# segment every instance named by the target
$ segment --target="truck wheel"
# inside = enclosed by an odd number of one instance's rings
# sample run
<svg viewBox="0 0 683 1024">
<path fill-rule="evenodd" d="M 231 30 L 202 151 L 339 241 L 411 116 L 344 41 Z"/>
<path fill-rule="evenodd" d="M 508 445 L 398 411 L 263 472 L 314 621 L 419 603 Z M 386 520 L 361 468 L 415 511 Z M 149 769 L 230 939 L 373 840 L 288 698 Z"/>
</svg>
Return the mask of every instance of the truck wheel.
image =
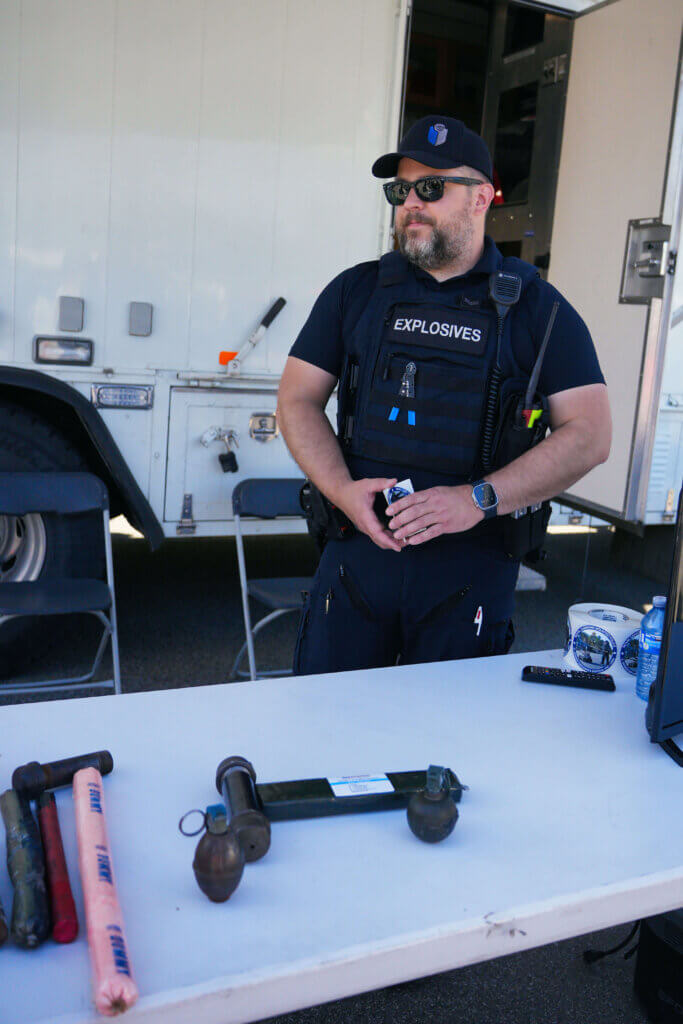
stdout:
<svg viewBox="0 0 683 1024">
<path fill-rule="evenodd" d="M 0 582 L 17 582 L 66 576 L 72 577 L 101 576 L 104 568 L 101 518 L 98 512 L 65 518 L 52 514 L 28 514 L 22 517 L 0 514 Z M 0 399 L 0 471 L 10 472 L 35 471 L 81 471 L 89 469 L 83 457 L 50 423 L 31 411 Z M 0 616 L 0 678 L 8 676 L 27 660 L 23 655 L 21 636 L 32 624 L 28 618 L 15 619 Z"/>
</svg>

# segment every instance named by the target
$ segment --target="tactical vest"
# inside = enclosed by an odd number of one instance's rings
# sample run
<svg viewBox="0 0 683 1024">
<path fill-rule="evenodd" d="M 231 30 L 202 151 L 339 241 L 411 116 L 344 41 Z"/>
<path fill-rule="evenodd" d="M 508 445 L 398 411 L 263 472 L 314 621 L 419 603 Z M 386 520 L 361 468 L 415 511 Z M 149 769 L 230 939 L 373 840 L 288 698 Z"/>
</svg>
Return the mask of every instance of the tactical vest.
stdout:
<svg viewBox="0 0 683 1024">
<path fill-rule="evenodd" d="M 496 314 L 488 296 L 488 276 L 465 282 L 462 290 L 432 292 L 418 280 L 400 253 L 392 252 L 380 258 L 376 286 L 356 325 L 345 342 L 344 365 L 340 379 L 338 403 L 338 438 L 352 474 L 356 460 L 371 460 L 404 469 L 407 477 L 411 467 L 434 473 L 440 482 L 462 483 L 481 475 L 480 452 L 482 426 L 488 382 L 496 356 L 498 329 Z M 519 388 L 529 376 L 516 363 L 511 342 L 515 310 L 514 306 L 504 321 L 500 363 L 503 369 L 503 391 L 512 384 Z M 515 258 L 504 258 L 497 269 L 522 276 L 522 290 L 539 274 L 533 266 Z"/>
</svg>

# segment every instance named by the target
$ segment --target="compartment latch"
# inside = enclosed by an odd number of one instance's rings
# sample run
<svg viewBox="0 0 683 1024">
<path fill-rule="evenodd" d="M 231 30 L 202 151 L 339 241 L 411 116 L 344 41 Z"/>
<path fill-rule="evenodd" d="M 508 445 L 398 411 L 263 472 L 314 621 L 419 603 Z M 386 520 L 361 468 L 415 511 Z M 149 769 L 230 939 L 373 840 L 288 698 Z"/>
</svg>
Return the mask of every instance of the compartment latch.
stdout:
<svg viewBox="0 0 683 1024">
<path fill-rule="evenodd" d="M 669 268 L 669 242 L 671 230 L 670 226 L 663 224 L 659 218 L 629 220 L 624 264 L 619 299 L 620 303 L 637 304 L 646 304 L 653 298 L 662 298 L 664 281 Z"/>
</svg>

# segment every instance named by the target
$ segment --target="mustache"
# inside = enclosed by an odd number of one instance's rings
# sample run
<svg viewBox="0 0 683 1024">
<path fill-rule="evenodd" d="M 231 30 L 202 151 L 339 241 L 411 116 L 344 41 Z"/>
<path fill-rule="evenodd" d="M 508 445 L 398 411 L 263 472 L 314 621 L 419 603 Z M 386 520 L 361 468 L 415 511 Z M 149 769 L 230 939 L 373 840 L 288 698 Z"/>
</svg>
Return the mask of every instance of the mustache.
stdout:
<svg viewBox="0 0 683 1024">
<path fill-rule="evenodd" d="M 408 215 L 404 221 L 402 226 L 407 226 L 413 223 L 420 223 L 432 226 L 434 225 L 433 219 L 426 215 L 418 212 L 415 212 Z"/>
</svg>

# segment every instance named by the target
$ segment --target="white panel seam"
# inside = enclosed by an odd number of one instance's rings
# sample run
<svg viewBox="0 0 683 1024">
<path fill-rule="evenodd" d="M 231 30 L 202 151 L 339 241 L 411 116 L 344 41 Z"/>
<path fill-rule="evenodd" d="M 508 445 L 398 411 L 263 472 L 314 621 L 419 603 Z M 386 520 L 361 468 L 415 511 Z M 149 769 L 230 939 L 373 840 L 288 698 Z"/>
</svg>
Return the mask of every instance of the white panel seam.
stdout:
<svg viewBox="0 0 683 1024">
<path fill-rule="evenodd" d="M 23 34 L 24 21 L 23 16 L 23 2 L 19 2 L 19 13 L 18 50 L 16 115 L 17 123 L 16 160 L 15 171 L 16 175 L 15 190 L 15 215 L 12 296 L 12 308 L 11 312 L 12 320 L 11 347 L 10 357 L 13 363 L 16 359 L 17 329 L 16 317 L 17 301 L 16 293 L 17 281 L 17 271 L 19 255 L 19 203 L 21 140 L 22 133 L 21 110 L 22 78 Z"/>
<path fill-rule="evenodd" d="M 185 364 L 188 369 L 191 367 L 193 350 L 192 343 L 192 324 L 193 300 L 195 289 L 195 277 L 198 224 L 200 159 L 204 102 L 204 82 L 206 70 L 206 55 L 207 13 L 206 0 L 202 1 L 202 17 L 199 94 L 198 104 L 195 161 L 195 174 L 194 207 L 191 257 L 190 263 L 186 355 Z"/>
<path fill-rule="evenodd" d="M 281 47 L 280 86 L 278 100 L 278 116 L 277 120 L 278 128 L 277 163 L 275 177 L 276 183 L 280 182 L 280 177 L 282 157 L 283 109 L 283 99 L 285 91 L 285 71 L 286 63 L 285 54 L 286 46 Z M 274 226 L 271 245 L 271 262 L 269 274 L 269 292 L 271 299 L 275 293 L 275 262 L 277 247 L 276 231 L 277 225 L 277 199 L 279 192 L 276 184 L 274 194 L 273 222 Z M 272 347 L 267 334 L 264 339 L 265 353 L 265 372 L 270 373 Z M 283 29 L 283 41 L 287 41 L 287 36 L 290 17 L 290 0 L 285 3 L 285 13 Z"/>
<path fill-rule="evenodd" d="M 104 278 L 104 309 L 101 345 L 102 349 L 100 363 L 104 366 L 110 333 L 109 328 L 110 278 L 109 272 L 111 252 L 112 194 L 114 147 L 115 115 L 119 25 L 119 0 L 114 0 L 113 9 L 114 22 L 113 29 L 110 116 L 109 147 L 109 178 L 108 187 L 106 236 Z M 115 361 L 112 356 L 110 363 Z"/>
</svg>

